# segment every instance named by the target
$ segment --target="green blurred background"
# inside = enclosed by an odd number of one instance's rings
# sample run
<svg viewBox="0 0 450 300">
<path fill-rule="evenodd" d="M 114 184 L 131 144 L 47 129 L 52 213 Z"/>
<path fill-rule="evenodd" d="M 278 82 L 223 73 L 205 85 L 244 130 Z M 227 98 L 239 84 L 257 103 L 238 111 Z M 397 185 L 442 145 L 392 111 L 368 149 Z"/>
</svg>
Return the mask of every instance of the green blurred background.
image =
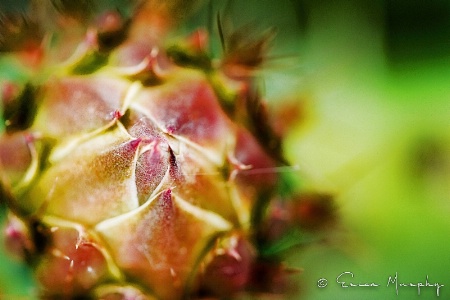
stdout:
<svg viewBox="0 0 450 300">
<path fill-rule="evenodd" d="M 398 297 L 392 285 L 387 287 L 388 278 L 398 272 L 398 280 L 405 283 L 425 282 L 427 274 L 430 282 L 444 284 L 440 291 L 440 298 L 450 299 L 450 221 L 448 217 L 450 206 L 450 1 L 305 1 L 295 3 L 300 16 L 305 18 L 301 32 L 302 42 L 298 53 L 304 68 L 297 74 L 304 80 L 298 83 L 298 92 L 306 94 L 308 113 L 305 122 L 294 130 L 287 145 L 289 156 L 298 163 L 311 188 L 330 191 L 336 195 L 343 226 L 330 242 L 309 248 L 291 261 L 305 270 L 300 276 L 305 299 L 437 299 L 435 287 L 422 288 L 420 297 L 415 287 L 400 287 Z M 336 277 L 347 270 L 354 273 L 353 283 L 379 283 L 379 288 L 343 288 L 337 284 Z M 328 278 L 328 287 L 320 289 L 316 286 L 319 278 Z"/>
<path fill-rule="evenodd" d="M 301 268 L 304 272 L 294 275 L 300 283 L 300 299 L 450 299 L 450 182 L 450 1 L 411 1 L 395 0 L 378 1 L 272 0 L 228 1 L 214 0 L 211 7 L 206 6 L 187 22 L 185 31 L 198 25 L 209 26 L 208 12 L 219 10 L 231 17 L 236 25 L 252 22 L 261 29 L 274 25 L 279 30 L 268 65 L 263 71 L 265 93 L 271 105 L 276 107 L 288 101 L 298 101 L 304 112 L 290 130 L 285 146 L 289 159 L 298 166 L 304 189 L 332 193 L 338 202 L 340 223 L 326 241 L 290 254 L 289 265 Z M 22 266 L 10 263 L 2 253 L 0 257 L 0 284 L 4 299 L 14 299 L 30 293 L 24 286 L 31 280 Z M 386 287 L 389 276 L 394 276 L 397 271 L 399 281 L 406 283 L 425 282 L 427 274 L 430 282 L 443 284 L 438 298 L 435 287 L 422 287 L 420 295 L 414 287 L 399 287 L 398 296 L 393 286 Z M 353 283 L 378 282 L 379 287 L 342 288 L 336 282 L 336 276 L 347 271 L 354 273 Z M 329 284 L 324 288 L 318 288 L 317 280 L 325 277 Z M 215 55 L 220 56 L 217 34 L 213 39 Z"/>
</svg>

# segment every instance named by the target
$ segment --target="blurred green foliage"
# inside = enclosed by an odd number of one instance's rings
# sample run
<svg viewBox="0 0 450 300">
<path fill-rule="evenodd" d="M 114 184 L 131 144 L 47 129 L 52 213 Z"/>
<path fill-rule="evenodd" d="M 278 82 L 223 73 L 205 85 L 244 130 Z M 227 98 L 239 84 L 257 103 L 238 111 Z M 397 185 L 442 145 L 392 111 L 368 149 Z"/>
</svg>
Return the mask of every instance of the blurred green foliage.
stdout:
<svg viewBox="0 0 450 300">
<path fill-rule="evenodd" d="M 310 248 L 292 262 L 305 269 L 301 276 L 304 290 L 304 299 L 396 299 L 437 298 L 435 287 L 422 288 L 419 297 L 417 287 L 400 287 L 398 297 L 392 285 L 387 287 L 388 278 L 398 272 L 400 282 L 425 282 L 427 274 L 431 284 L 438 282 L 447 286 L 440 289 L 441 298 L 449 297 L 450 274 L 449 245 L 445 240 L 450 233 L 449 209 L 450 191 L 450 52 L 448 24 L 450 9 L 446 1 L 382 1 L 368 3 L 364 1 L 321 1 L 313 4 L 311 0 L 308 5 L 309 16 L 305 51 L 301 52 L 308 67 L 305 82 L 300 89 L 309 96 L 309 117 L 291 135 L 287 148 L 291 159 L 298 162 L 312 189 L 328 190 L 337 196 L 343 228 L 326 244 Z M 337 276 L 346 270 L 355 273 L 354 283 L 377 282 L 381 286 L 370 288 L 342 288 L 336 281 Z M 328 278 L 328 287 L 321 289 L 317 287 L 318 278 Z"/>
</svg>

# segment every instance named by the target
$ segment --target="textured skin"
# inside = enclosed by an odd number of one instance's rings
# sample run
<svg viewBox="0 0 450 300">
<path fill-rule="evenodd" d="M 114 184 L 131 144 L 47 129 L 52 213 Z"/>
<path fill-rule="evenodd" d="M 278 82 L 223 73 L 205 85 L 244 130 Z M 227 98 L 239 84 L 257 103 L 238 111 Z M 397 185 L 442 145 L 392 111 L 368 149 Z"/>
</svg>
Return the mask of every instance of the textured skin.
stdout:
<svg viewBox="0 0 450 300">
<path fill-rule="evenodd" d="M 11 210 L 5 232 L 8 248 L 32 266 L 39 284 L 41 297 L 89 297 L 97 299 L 171 299 L 213 297 L 238 297 L 247 292 L 258 293 L 280 292 L 285 272 L 277 253 L 266 250 L 281 248 L 270 244 L 279 240 L 292 227 L 294 215 L 285 210 L 281 213 L 273 207 L 286 207 L 294 213 L 298 206 L 281 205 L 291 194 L 278 192 L 283 180 L 275 168 L 285 164 L 282 157 L 280 141 L 269 125 L 266 108 L 254 88 L 252 71 L 262 62 L 250 60 L 250 52 L 262 60 L 267 37 L 245 43 L 241 32 L 233 37 L 231 48 L 220 64 L 210 60 L 205 52 L 207 40 L 206 32 L 198 31 L 174 47 L 164 48 L 161 36 L 168 30 L 161 17 L 178 11 L 176 1 L 167 6 L 157 1 L 148 1 L 136 15 L 131 28 L 114 13 L 101 17 L 96 26 L 87 29 L 83 40 L 69 58 L 65 50 L 78 35 L 59 38 L 59 51 L 47 52 L 39 45 L 17 51 L 13 56 L 30 67 L 31 80 L 14 85 L 13 81 L 2 83 L 2 100 L 6 131 L 0 138 L 1 196 Z M 269 205 L 276 200 L 279 205 Z"/>
<path fill-rule="evenodd" d="M 211 266 L 227 264 L 227 247 L 237 247 L 236 243 L 215 250 L 214 240 L 220 241 L 221 237 L 245 239 L 250 235 L 252 209 L 262 191 L 268 191 L 277 183 L 274 173 L 251 174 L 250 170 L 271 169 L 275 163 L 246 128 L 238 124 L 223 110 L 221 101 L 216 92 L 219 80 L 211 85 L 212 76 L 199 69 L 179 67 L 158 47 L 127 43 L 111 54 L 111 63 L 85 74 L 78 74 L 77 68 L 92 52 L 92 42 L 87 35 L 87 48 L 70 61 L 70 72 L 64 64 L 36 90 L 37 111 L 31 125 L 23 130 L 12 130 L 2 137 L 0 148 L 2 167 L 19 215 L 23 217 L 31 233 L 10 236 L 10 244 L 24 247 L 29 236 L 46 237 L 41 249 L 31 246 L 23 250 L 23 255 L 33 262 L 44 295 L 72 296 L 89 294 L 103 283 L 114 282 L 119 286 L 131 283 L 162 299 L 177 299 L 202 286 L 198 277 L 203 271 L 217 273 L 218 267 L 204 268 L 218 255 L 223 262 L 214 262 Z M 207 290 L 220 294 L 244 288 L 248 280 L 253 251 L 244 249 L 244 269 L 227 275 L 230 282 L 226 288 L 208 279 Z M 237 98 L 244 94 L 247 82 L 236 81 L 228 93 Z M 36 217 L 40 226 L 32 228 L 28 222 Z M 140 61 L 126 56 L 137 53 L 142 56 Z M 242 260 L 237 251 L 232 259 Z"/>
</svg>

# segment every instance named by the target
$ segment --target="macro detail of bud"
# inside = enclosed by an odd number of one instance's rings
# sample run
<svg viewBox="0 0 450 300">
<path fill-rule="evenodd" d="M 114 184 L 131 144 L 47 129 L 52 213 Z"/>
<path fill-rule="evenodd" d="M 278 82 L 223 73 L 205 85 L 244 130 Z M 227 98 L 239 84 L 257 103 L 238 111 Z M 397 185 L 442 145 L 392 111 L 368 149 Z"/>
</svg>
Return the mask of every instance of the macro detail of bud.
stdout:
<svg viewBox="0 0 450 300">
<path fill-rule="evenodd" d="M 42 28 L 53 28 L 49 22 L 57 22 L 56 30 L 31 38 L 33 50 L 42 54 L 17 82 L 11 79 L 0 84 L 2 132 L 0 138 L 0 197 L 10 210 L 4 232 L 7 248 L 31 266 L 36 277 L 41 298 L 129 300 L 146 299 L 181 299 L 258 297 L 261 293 L 283 293 L 288 284 L 280 253 L 298 242 L 287 241 L 286 234 L 319 228 L 334 213 L 325 200 L 307 198 L 282 190 L 289 184 L 277 169 L 288 166 L 282 154 L 281 139 L 272 128 L 268 110 L 255 85 L 256 70 L 263 62 L 273 30 L 246 41 L 246 29 L 235 32 L 226 43 L 224 59 L 214 61 L 208 53 L 208 33 L 202 28 L 183 40 L 167 45 L 168 32 L 186 12 L 183 8 L 195 8 L 198 1 L 162 1 L 148 0 L 135 3 L 136 10 L 130 16 L 118 10 L 108 10 L 96 17 L 89 14 L 98 11 L 94 1 L 81 1 L 79 6 L 70 1 L 50 1 L 57 5 L 50 10 L 33 0 L 34 21 L 42 21 L 47 10 L 52 12 Z M 19 46 L 6 44 L 2 47 L 18 70 L 26 70 L 21 34 Z M 8 33 L 16 27 L 26 37 L 31 29 L 20 22 L 9 21 Z"/>
</svg>

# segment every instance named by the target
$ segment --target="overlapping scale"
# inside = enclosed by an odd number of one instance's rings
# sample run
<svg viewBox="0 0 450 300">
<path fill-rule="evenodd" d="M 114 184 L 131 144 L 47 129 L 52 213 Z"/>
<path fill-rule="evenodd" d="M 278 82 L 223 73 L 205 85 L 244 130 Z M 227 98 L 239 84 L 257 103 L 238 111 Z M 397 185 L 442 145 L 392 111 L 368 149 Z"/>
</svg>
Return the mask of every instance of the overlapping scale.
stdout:
<svg viewBox="0 0 450 300">
<path fill-rule="evenodd" d="M 31 135 L 21 132 L 11 134 L 0 136 L 0 173 L 8 179 L 11 186 L 15 186 L 25 175 L 32 162 L 32 154 L 30 150 Z"/>
<path fill-rule="evenodd" d="M 101 221 L 127 212 L 138 207 L 138 203 L 134 172 L 140 141 L 131 137 L 118 128 L 94 137 L 79 145 L 63 159 L 48 169 L 42 176 L 34 188 L 28 193 L 26 201 L 36 209 L 44 206 L 46 213 L 58 216 L 88 225 L 93 225 Z"/>
<path fill-rule="evenodd" d="M 59 299 L 77 296 L 82 296 L 88 294 L 90 290 L 100 282 L 105 281 L 109 275 L 107 261 L 102 252 L 101 247 L 95 239 L 81 229 L 72 227 L 54 226 L 50 226 L 50 242 L 47 248 L 47 252 L 39 262 L 36 272 L 37 278 L 40 284 L 50 297 Z"/>
<path fill-rule="evenodd" d="M 186 285 L 197 265 L 206 247 L 212 238 L 219 233 L 231 229 L 231 224 L 216 214 L 201 209 L 190 204 L 168 189 L 162 192 L 144 205 L 140 209 L 114 219 L 98 224 L 95 228 L 106 242 L 118 266 L 129 276 L 135 280 L 151 288 L 156 295 L 162 299 L 179 299 L 185 291 Z"/>
<path fill-rule="evenodd" d="M 122 79 L 80 76 L 67 77 L 51 80 L 43 89 L 40 106 L 34 123 L 33 128 L 46 136 L 58 139 L 64 139 L 70 136 L 83 134 L 97 130 L 106 126 L 115 119 L 117 112 L 124 113 L 124 102 L 127 91 L 130 84 Z"/>
</svg>

